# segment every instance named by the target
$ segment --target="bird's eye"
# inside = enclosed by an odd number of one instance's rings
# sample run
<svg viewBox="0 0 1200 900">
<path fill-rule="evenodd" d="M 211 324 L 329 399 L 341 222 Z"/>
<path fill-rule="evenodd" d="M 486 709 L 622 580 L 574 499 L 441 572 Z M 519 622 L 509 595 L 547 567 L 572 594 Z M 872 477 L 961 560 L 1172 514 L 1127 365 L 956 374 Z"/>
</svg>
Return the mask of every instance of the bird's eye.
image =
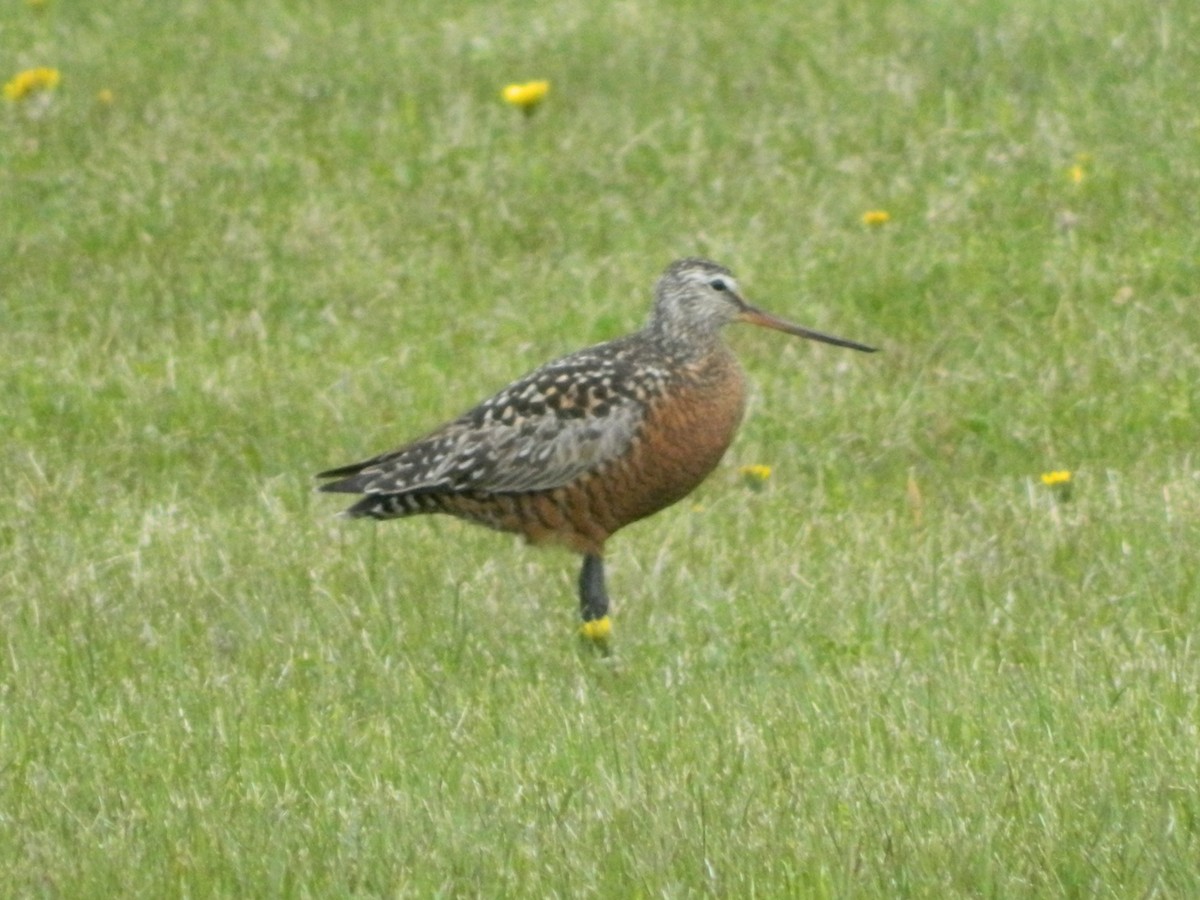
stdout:
<svg viewBox="0 0 1200 900">
<path fill-rule="evenodd" d="M 717 291 L 722 292 L 728 290 L 728 284 L 723 279 L 715 278 L 709 282 L 710 287 Z"/>
</svg>

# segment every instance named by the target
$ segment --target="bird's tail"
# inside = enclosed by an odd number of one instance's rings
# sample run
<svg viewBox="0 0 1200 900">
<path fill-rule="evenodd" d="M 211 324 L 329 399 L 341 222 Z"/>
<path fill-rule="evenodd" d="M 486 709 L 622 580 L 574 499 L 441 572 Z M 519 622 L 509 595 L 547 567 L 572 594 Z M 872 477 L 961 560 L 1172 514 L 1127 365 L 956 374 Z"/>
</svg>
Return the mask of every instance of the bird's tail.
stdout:
<svg viewBox="0 0 1200 900">
<path fill-rule="evenodd" d="M 346 518 L 373 518 L 379 520 L 399 518 L 428 513 L 445 512 L 444 508 L 437 495 L 424 492 L 367 494 L 339 515 Z M 331 484 L 320 488 L 324 491 L 332 488 Z"/>
</svg>

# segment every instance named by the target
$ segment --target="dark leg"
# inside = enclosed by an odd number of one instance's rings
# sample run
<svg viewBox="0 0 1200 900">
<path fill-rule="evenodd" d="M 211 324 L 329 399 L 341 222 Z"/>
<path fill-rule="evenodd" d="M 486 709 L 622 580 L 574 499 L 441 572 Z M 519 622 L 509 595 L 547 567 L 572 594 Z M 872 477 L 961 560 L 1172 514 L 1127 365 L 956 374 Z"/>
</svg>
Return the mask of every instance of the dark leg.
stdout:
<svg viewBox="0 0 1200 900">
<path fill-rule="evenodd" d="M 602 557 L 592 554 L 585 555 L 579 581 L 581 612 L 584 623 L 605 618 L 608 614 L 609 602 L 605 587 L 603 563 Z"/>
<path fill-rule="evenodd" d="M 581 615 L 583 620 L 581 635 L 589 639 L 607 654 L 607 643 L 612 628 L 608 614 L 609 602 L 604 581 L 603 558 L 596 554 L 586 554 L 584 560 L 579 581 Z"/>
</svg>

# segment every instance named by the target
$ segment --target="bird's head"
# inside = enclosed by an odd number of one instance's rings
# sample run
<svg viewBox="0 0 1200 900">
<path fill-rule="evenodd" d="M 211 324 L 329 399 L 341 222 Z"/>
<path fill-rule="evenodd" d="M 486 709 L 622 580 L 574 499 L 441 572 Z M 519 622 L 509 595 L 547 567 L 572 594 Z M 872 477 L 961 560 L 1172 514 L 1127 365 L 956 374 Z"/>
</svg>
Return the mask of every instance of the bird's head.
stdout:
<svg viewBox="0 0 1200 900">
<path fill-rule="evenodd" d="M 737 281 L 729 269 L 707 259 L 685 258 L 671 263 L 657 281 L 650 327 L 677 342 L 703 345 L 712 340 L 723 326 L 735 322 L 745 322 L 813 340 L 866 352 L 874 352 L 875 348 L 803 327 L 777 317 L 748 303 L 741 294 Z"/>
</svg>

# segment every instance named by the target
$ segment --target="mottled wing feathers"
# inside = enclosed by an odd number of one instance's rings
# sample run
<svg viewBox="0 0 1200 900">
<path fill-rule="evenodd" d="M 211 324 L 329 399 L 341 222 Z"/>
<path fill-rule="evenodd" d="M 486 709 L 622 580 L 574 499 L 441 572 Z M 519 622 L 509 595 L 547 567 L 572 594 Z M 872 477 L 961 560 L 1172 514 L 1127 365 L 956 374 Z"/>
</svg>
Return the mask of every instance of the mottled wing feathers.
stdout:
<svg viewBox="0 0 1200 900">
<path fill-rule="evenodd" d="M 637 365 L 628 338 L 563 357 L 520 379 L 460 417 L 419 440 L 366 461 L 324 472 L 320 476 L 340 479 L 323 486 L 321 490 L 379 495 L 426 493 L 515 493 L 548 490 L 565 485 L 628 450 L 644 417 L 646 405 L 662 390 L 666 372 Z"/>
</svg>

